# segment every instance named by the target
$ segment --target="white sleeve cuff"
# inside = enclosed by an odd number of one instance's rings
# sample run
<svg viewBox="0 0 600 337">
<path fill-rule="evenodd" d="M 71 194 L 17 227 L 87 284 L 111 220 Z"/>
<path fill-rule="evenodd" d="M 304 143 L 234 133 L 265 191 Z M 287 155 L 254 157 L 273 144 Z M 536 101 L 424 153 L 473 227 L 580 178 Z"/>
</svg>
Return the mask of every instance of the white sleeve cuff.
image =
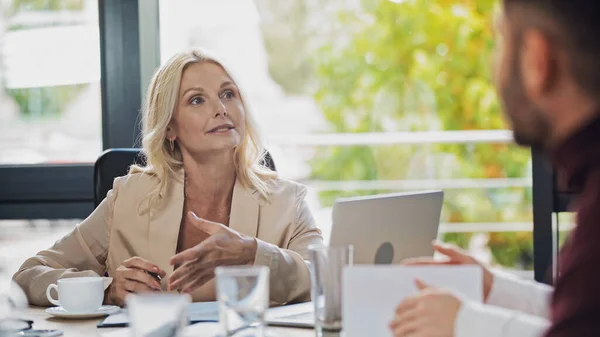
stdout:
<svg viewBox="0 0 600 337">
<path fill-rule="evenodd" d="M 455 337 L 479 337 L 483 336 L 490 337 L 541 337 L 549 326 L 549 322 L 541 318 L 524 314 L 509 310 L 473 302 L 464 302 L 458 314 L 455 324 Z"/>
<path fill-rule="evenodd" d="M 111 284 L 113 280 L 113 278 L 111 277 L 102 277 L 103 281 L 104 289 L 105 292 L 108 289 Z"/>
<path fill-rule="evenodd" d="M 525 313 L 547 318 L 549 317 L 550 303 L 553 290 L 550 286 L 532 281 L 524 280 L 519 279 L 512 275 L 501 272 L 494 272 L 494 280 L 487 303 L 499 307 L 521 311 Z"/>
</svg>

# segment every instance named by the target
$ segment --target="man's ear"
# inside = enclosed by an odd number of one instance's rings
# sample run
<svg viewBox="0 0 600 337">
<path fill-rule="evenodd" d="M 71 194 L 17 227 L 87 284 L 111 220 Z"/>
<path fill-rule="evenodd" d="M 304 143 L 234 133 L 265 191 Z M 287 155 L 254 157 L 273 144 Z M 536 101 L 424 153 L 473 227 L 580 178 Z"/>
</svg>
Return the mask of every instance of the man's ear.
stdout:
<svg viewBox="0 0 600 337">
<path fill-rule="evenodd" d="M 554 52 L 551 42 L 543 32 L 537 29 L 529 29 L 523 33 L 521 46 L 515 46 L 519 48 L 520 60 L 519 66 L 522 76 L 523 86 L 526 94 L 533 102 L 539 98 L 553 86 L 554 73 L 556 69 Z"/>
</svg>

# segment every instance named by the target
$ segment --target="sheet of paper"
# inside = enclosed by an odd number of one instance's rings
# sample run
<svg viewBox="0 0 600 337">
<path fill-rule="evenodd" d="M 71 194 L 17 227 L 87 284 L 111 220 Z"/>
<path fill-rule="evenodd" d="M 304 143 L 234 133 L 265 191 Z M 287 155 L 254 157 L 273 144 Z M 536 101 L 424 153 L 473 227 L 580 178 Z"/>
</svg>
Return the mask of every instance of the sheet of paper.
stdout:
<svg viewBox="0 0 600 337">
<path fill-rule="evenodd" d="M 219 325 L 216 323 L 199 323 L 186 327 L 183 332 L 183 337 L 213 337 L 220 332 Z M 132 332 L 130 328 L 122 328 L 106 333 L 101 334 L 102 337 L 132 337 Z"/>
<path fill-rule="evenodd" d="M 482 272 L 481 267 L 475 266 L 365 266 L 348 267 L 344 270 L 343 281 L 343 324 L 346 337 L 361 337 L 368 336 L 389 337 L 393 336 L 388 327 L 394 316 L 396 308 L 406 297 L 418 293 L 414 281 L 417 277 L 430 285 L 452 290 L 473 301 L 481 302 L 483 297 Z"/>
<path fill-rule="evenodd" d="M 314 311 L 314 304 L 311 302 L 305 302 L 307 303 L 294 304 L 271 308 L 267 310 L 266 317 L 267 320 L 285 317 L 295 316 L 297 315 L 311 313 Z"/>
<path fill-rule="evenodd" d="M 214 322 L 218 321 L 218 306 L 217 302 L 198 302 L 196 303 L 192 303 L 188 305 L 188 315 L 190 322 L 194 323 L 199 322 Z M 102 325 L 109 326 L 121 325 L 125 325 L 129 324 L 129 317 L 127 314 L 127 310 L 121 310 L 121 312 L 108 316 L 103 322 L 102 320 Z"/>
</svg>

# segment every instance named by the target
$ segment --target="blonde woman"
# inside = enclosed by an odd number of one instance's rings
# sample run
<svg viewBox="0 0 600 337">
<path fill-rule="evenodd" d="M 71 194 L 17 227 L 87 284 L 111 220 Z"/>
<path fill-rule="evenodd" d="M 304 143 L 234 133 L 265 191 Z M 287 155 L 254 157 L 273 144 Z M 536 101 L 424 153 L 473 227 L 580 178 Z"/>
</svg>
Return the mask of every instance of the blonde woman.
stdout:
<svg viewBox="0 0 600 337">
<path fill-rule="evenodd" d="M 226 265 L 266 265 L 271 269 L 271 301 L 275 304 L 310 300 L 310 277 L 306 258 L 308 245 L 322 243 L 322 237 L 304 200 L 306 189 L 301 185 L 278 178 L 276 174 L 259 165 L 262 151 L 246 98 L 224 63 L 199 50 L 191 50 L 174 56 L 159 68 L 151 80 L 143 110 L 143 146 L 147 159 L 146 167 L 132 167 L 128 175 L 115 179 L 113 188 L 94 212 L 71 232 L 48 249 L 27 260 L 14 276 L 14 280 L 23 288 L 31 305 L 50 305 L 45 294 L 47 286 L 61 278 L 100 275 L 106 275 L 105 303 L 123 306 L 126 294 L 157 291 L 177 291 L 190 293 L 194 301 L 215 301 L 214 269 Z M 148 272 L 159 274 L 163 280 L 152 277 Z"/>
</svg>

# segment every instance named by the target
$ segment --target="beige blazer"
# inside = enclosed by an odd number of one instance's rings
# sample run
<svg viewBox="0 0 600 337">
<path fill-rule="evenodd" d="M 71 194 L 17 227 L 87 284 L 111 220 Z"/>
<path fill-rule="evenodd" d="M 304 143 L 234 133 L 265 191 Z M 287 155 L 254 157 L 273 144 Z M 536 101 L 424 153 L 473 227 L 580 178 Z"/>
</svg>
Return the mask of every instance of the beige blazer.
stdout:
<svg viewBox="0 0 600 337">
<path fill-rule="evenodd" d="M 45 295 L 46 287 L 62 278 L 85 276 L 110 276 L 104 280 L 107 287 L 121 262 L 133 256 L 142 257 L 154 263 L 167 272 L 167 277 L 163 278 L 162 287 L 166 289 L 168 276 L 174 271 L 168 260 L 176 253 L 179 230 L 183 213 L 184 193 L 183 172 L 179 171 L 168 190 L 159 195 L 157 204 L 148 213 L 144 199 L 157 185 L 157 179 L 144 174 L 137 174 L 116 178 L 111 191 L 89 217 L 79 224 L 68 234 L 48 249 L 25 261 L 13 278 L 24 290 L 31 304 L 45 306 L 50 304 Z M 270 297 L 272 304 L 283 304 L 310 300 L 310 279 L 307 258 L 307 247 L 311 244 L 322 244 L 322 236 L 304 199 L 306 188 L 289 180 L 276 179 L 270 202 L 261 201 L 254 193 L 237 182 L 234 187 L 229 226 L 238 232 L 258 239 L 258 247 L 254 264 L 268 266 L 270 270 Z M 194 301 L 215 301 L 214 279 L 198 289 L 192 296 Z"/>
</svg>

